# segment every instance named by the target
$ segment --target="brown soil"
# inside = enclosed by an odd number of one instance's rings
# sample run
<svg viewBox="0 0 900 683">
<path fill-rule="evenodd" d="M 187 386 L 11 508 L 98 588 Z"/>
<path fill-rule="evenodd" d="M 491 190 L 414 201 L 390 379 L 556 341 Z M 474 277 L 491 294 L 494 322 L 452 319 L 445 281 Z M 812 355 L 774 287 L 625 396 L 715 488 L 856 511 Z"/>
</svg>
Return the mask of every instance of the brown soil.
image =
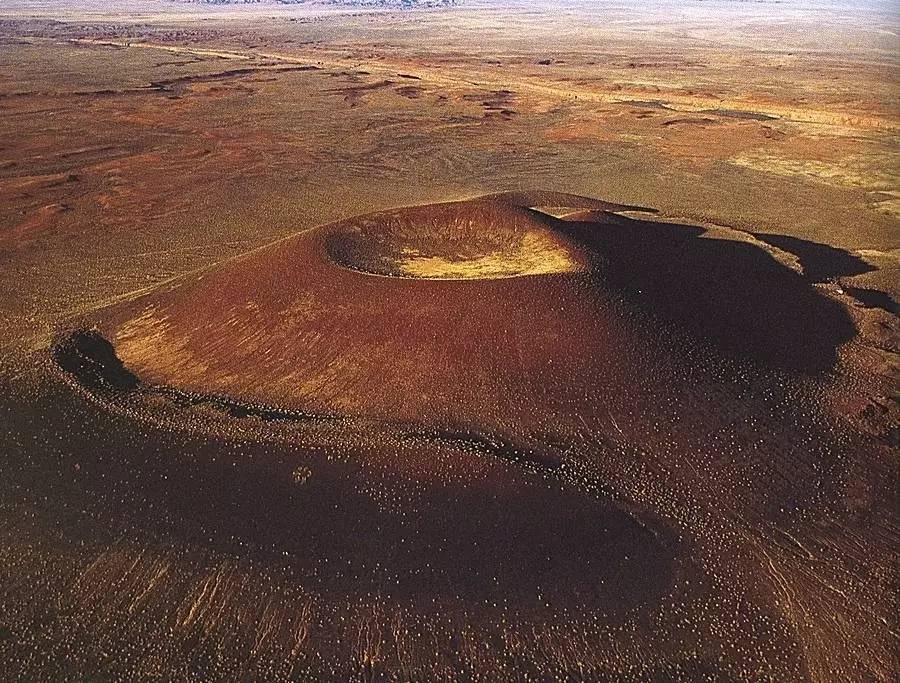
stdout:
<svg viewBox="0 0 900 683">
<path fill-rule="evenodd" d="M 896 18 L 885 3 L 859 3 L 851 14 L 839 3 L 566 3 L 566 12 L 514 0 L 404 9 L 377 3 L 200 3 L 6 0 L 0 11 L 0 667 L 13 680 L 401 680 L 776 681 L 896 680 L 898 360 Z"/>
</svg>

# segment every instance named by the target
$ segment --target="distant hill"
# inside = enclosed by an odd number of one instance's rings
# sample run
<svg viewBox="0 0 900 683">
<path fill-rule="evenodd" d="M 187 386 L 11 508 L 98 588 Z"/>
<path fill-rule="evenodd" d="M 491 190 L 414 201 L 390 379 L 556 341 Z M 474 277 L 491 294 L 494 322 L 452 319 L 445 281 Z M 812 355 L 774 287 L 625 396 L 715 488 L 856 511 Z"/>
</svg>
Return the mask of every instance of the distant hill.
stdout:
<svg viewBox="0 0 900 683">
<path fill-rule="evenodd" d="M 330 5 L 352 7 L 381 8 L 394 8 L 409 9 L 452 6 L 458 4 L 458 0 L 170 0 L 176 2 L 188 4 L 203 4 L 226 5 L 252 4 L 291 5 Z"/>
</svg>

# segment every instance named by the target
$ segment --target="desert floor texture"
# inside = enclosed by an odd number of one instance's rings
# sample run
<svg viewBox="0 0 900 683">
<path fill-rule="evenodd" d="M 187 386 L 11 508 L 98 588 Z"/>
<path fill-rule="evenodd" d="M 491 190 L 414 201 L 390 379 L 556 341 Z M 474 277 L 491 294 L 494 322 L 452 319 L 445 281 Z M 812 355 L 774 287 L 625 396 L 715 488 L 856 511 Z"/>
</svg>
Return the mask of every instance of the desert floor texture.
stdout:
<svg viewBox="0 0 900 683">
<path fill-rule="evenodd" d="M 494 1 L 226 3 L 5 0 L 0 9 L 0 677 L 25 681 L 377 681 L 893 681 L 898 679 L 898 310 L 900 253 L 898 159 L 898 9 L 889 1 L 788 0 L 781 2 Z"/>
</svg>

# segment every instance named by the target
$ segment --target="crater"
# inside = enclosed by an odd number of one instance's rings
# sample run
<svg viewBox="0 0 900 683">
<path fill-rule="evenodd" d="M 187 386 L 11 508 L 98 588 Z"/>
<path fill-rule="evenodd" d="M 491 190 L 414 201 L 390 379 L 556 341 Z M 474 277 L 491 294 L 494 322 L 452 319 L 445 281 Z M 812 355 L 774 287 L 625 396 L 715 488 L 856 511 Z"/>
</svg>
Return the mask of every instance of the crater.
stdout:
<svg viewBox="0 0 900 683">
<path fill-rule="evenodd" d="M 577 272 L 585 268 L 587 260 L 578 248 L 553 227 L 545 215 L 531 209 L 488 201 L 439 204 L 386 212 L 345 222 L 332 228 L 325 241 L 329 259 L 345 268 L 374 275 L 409 278 L 455 280 L 490 279 Z"/>
</svg>

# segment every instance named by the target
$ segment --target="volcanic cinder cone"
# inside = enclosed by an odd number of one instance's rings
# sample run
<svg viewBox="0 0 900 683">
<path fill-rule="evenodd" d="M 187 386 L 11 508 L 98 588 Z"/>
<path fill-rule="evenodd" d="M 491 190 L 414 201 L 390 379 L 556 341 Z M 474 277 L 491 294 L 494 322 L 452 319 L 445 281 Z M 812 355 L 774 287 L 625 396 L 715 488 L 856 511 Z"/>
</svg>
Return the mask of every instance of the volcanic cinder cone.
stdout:
<svg viewBox="0 0 900 683">
<path fill-rule="evenodd" d="M 563 194 L 499 195 L 476 200 L 392 210 L 348 220 L 297 235 L 229 261 L 120 308 L 106 311 L 100 325 L 123 363 L 146 382 L 286 408 L 403 420 L 503 421 L 566 412 L 575 404 L 582 415 L 627 404 L 651 382 L 657 395 L 685 389 L 677 385 L 681 365 L 704 367 L 738 360 L 806 372 L 820 371 L 835 361 L 835 347 L 853 333 L 846 314 L 758 246 L 735 240 L 703 239 L 699 228 L 628 219 L 608 211 L 627 208 Z"/>
<path fill-rule="evenodd" d="M 126 514 L 143 528 L 161 525 L 190 544 L 247 548 L 286 563 L 284 586 L 302 585 L 318 593 L 336 621 L 344 620 L 348 596 L 385 596 L 399 605 L 455 601 L 466 623 L 488 623 L 500 608 L 535 610 L 535 619 L 588 618 L 596 638 L 671 649 L 662 657 L 679 668 L 685 661 L 675 614 L 703 613 L 700 638 L 710 654 L 734 643 L 726 628 L 740 612 L 741 627 L 765 643 L 735 656 L 734 666 L 756 669 L 778 652 L 787 669 L 803 670 L 797 642 L 824 663 L 847 634 L 830 621 L 793 623 L 757 584 L 761 568 L 777 568 L 778 586 L 791 585 L 791 599 L 817 615 L 843 610 L 861 642 L 878 629 L 877 587 L 855 607 L 820 585 L 843 580 L 860 551 L 851 543 L 811 574 L 771 537 L 777 527 L 801 549 L 823 542 L 823 518 L 855 529 L 858 501 L 877 497 L 881 446 L 849 427 L 840 412 L 854 397 L 830 378 L 856 330 L 847 308 L 804 275 L 790 254 L 737 230 L 666 223 L 646 210 L 558 193 L 530 192 L 384 211 L 299 233 L 90 315 L 57 342 L 52 353 L 70 383 L 127 421 L 107 439 L 121 456 L 110 460 L 91 442 L 98 492 L 132 490 L 146 503 Z M 241 642 L 256 642 L 244 597 L 224 591 L 222 610 Z M 340 656 L 344 641 L 321 636 L 315 647 Z M 723 659 L 703 653 L 697 665 L 719 672 Z M 522 656 L 544 657 L 537 644 Z"/>
</svg>

